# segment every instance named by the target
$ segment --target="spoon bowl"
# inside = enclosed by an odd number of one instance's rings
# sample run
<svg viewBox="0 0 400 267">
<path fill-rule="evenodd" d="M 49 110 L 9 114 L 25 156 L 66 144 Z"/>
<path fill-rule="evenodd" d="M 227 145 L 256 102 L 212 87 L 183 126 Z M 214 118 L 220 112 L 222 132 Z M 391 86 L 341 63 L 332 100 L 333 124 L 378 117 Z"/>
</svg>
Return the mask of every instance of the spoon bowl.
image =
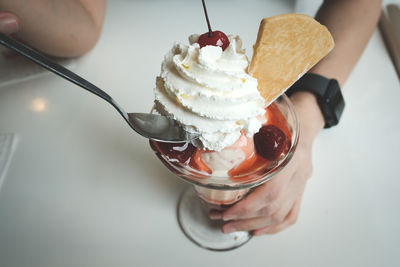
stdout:
<svg viewBox="0 0 400 267">
<path fill-rule="evenodd" d="M 134 130 L 141 135 L 146 137 L 152 140 L 164 142 L 175 143 L 183 142 L 192 140 L 197 138 L 198 134 L 191 133 L 186 131 L 174 120 L 165 116 L 161 116 L 156 114 L 138 113 L 128 113 L 129 123 Z"/>
</svg>

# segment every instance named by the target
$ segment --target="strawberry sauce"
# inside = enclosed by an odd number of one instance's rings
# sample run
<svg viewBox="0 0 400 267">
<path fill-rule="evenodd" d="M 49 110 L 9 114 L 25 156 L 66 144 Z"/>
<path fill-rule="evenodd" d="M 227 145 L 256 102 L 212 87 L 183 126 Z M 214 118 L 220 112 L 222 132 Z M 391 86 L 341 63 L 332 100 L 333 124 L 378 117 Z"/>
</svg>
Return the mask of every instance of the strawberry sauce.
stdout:
<svg viewBox="0 0 400 267">
<path fill-rule="evenodd" d="M 276 104 L 274 102 L 266 108 L 266 112 L 264 116 L 266 118 L 266 122 L 260 130 L 254 136 L 254 138 L 250 138 L 242 134 L 241 138 L 233 145 L 222 150 L 237 149 L 241 149 L 246 158 L 238 165 L 230 169 L 227 173 L 230 178 L 236 180 L 241 179 L 245 179 L 248 174 L 257 169 L 261 168 L 265 169 L 274 168 L 277 161 L 287 154 L 291 145 L 291 133 L 286 120 Z M 171 165 L 178 167 L 184 165 L 206 175 L 212 175 L 212 171 L 201 158 L 204 153 L 210 153 L 213 151 L 198 149 L 188 142 L 182 143 L 165 143 L 151 140 L 150 145 L 157 155 L 170 170 L 176 173 L 177 171 Z"/>
</svg>

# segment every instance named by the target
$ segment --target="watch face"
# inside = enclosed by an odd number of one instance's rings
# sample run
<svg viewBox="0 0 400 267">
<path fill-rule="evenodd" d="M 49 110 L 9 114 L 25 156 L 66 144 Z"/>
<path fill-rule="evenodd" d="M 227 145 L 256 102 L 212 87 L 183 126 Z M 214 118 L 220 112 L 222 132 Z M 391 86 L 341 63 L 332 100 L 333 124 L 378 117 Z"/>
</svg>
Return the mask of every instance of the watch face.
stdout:
<svg viewBox="0 0 400 267">
<path fill-rule="evenodd" d="M 332 79 L 329 83 L 328 87 L 323 98 L 324 101 L 326 106 L 327 110 L 325 110 L 327 116 L 325 117 L 326 123 L 326 127 L 330 127 L 335 125 L 338 124 L 340 118 L 343 112 L 345 103 L 338 83 L 336 80 Z"/>
</svg>

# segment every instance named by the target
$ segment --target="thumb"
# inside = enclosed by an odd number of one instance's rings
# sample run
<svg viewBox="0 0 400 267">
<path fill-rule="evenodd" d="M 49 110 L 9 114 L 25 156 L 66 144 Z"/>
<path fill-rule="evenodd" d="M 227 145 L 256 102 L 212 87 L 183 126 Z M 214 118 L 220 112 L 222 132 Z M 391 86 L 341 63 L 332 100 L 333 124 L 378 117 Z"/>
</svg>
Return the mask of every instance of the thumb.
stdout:
<svg viewBox="0 0 400 267">
<path fill-rule="evenodd" d="M 1 33 L 10 34 L 14 33 L 18 31 L 20 27 L 20 24 L 18 19 L 14 14 L 6 12 L 0 12 L 0 31 Z"/>
</svg>

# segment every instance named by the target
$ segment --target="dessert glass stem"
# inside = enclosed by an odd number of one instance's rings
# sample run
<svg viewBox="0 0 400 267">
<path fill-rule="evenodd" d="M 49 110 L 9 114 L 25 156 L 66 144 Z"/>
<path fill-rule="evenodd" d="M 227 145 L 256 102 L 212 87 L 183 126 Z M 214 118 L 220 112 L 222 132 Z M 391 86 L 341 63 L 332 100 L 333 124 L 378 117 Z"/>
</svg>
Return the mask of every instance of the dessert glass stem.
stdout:
<svg viewBox="0 0 400 267">
<path fill-rule="evenodd" d="M 220 190 L 210 189 L 198 186 L 189 186 L 183 193 L 178 204 L 178 218 L 179 224 L 182 230 L 189 239 L 199 246 L 210 250 L 219 251 L 225 251 L 234 249 L 241 246 L 246 243 L 251 239 L 252 235 L 246 231 L 242 231 L 226 234 L 222 233 L 221 228 L 226 222 L 222 220 L 211 220 L 208 213 L 212 210 L 217 210 L 222 211 L 226 209 L 242 198 L 250 189 L 232 190 L 227 191 L 225 190 Z M 224 203 L 214 200 L 213 202 L 209 202 L 208 195 L 217 196 L 215 195 L 220 194 L 228 196 L 229 201 Z"/>
<path fill-rule="evenodd" d="M 220 190 L 207 188 L 200 186 L 195 185 L 194 187 L 200 198 L 204 200 L 205 202 L 216 205 L 217 206 L 224 206 L 233 204 L 238 201 L 242 199 L 247 193 L 250 189 L 225 190 Z"/>
</svg>

